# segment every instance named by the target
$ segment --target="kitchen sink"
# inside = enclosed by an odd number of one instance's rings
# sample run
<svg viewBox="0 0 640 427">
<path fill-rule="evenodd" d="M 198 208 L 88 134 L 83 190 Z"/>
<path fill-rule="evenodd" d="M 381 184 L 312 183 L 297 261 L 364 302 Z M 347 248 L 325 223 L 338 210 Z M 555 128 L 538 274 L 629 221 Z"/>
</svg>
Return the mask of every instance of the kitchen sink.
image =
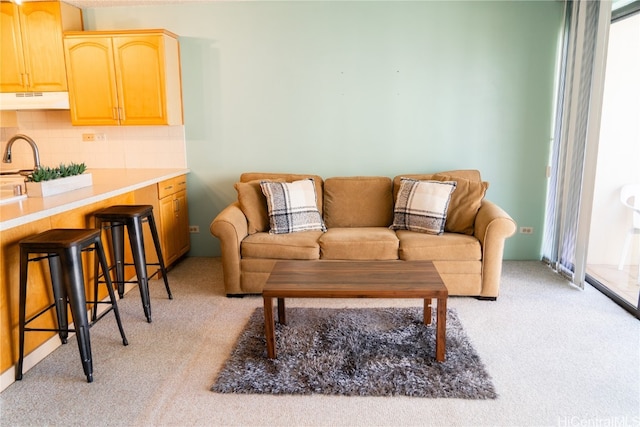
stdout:
<svg viewBox="0 0 640 427">
<path fill-rule="evenodd" d="M 20 170 L 0 171 L 0 176 L 23 177 L 28 175 L 32 173 L 34 169 L 22 169 Z"/>
<path fill-rule="evenodd" d="M 4 175 L 0 177 L 0 204 L 3 204 L 15 202 L 22 200 L 26 198 L 25 180 L 24 176 L 16 175 L 15 174 L 12 176 Z M 22 194 L 16 194 L 16 189 L 17 185 L 21 187 L 20 192 Z"/>
</svg>

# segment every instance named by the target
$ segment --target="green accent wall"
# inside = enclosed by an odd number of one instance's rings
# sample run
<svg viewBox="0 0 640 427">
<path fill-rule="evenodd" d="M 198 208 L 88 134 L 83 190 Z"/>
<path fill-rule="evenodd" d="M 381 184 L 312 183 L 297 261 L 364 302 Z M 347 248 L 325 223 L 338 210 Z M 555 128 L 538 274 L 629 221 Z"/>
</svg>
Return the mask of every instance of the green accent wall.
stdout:
<svg viewBox="0 0 640 427">
<path fill-rule="evenodd" d="M 201 234 L 192 234 L 192 256 L 219 256 L 219 242 L 207 231 L 211 221 L 236 195 L 233 185 L 243 171 L 258 171 L 311 173 L 323 176 L 374 175 L 388 176 L 469 168 L 481 170 L 483 179 L 491 183 L 486 197 L 502 206 L 520 225 L 534 227 L 533 235 L 516 234 L 506 242 L 506 259 L 540 259 L 547 181 L 545 174 L 548 161 L 554 106 L 558 39 L 562 23 L 563 3 L 558 1 L 318 1 L 250 1 L 173 4 L 151 6 L 94 8 L 85 10 L 85 29 L 166 28 L 180 36 L 188 168 L 190 223 L 200 226 Z"/>
</svg>

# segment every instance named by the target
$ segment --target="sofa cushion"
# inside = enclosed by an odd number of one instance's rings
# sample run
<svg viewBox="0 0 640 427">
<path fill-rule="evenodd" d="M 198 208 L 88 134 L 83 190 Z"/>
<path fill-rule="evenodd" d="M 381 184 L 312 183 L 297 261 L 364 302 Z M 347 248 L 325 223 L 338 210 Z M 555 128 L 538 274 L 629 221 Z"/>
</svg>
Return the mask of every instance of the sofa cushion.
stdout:
<svg viewBox="0 0 640 427">
<path fill-rule="evenodd" d="M 241 258 L 287 259 L 312 260 L 319 259 L 320 253 L 318 239 L 323 233 L 322 231 L 305 231 L 301 232 L 285 234 L 256 233 L 245 237 L 241 244 Z"/>
<path fill-rule="evenodd" d="M 407 174 L 394 177 L 393 182 L 393 186 L 394 200 L 396 200 L 402 177 L 410 178 L 420 180 L 456 181 L 457 186 L 451 197 L 445 225 L 445 231 L 456 232 L 472 235 L 475 221 L 475 217 L 489 185 L 487 182 L 482 182 L 480 172 L 477 170 L 468 169 L 470 170 L 455 170 L 433 174 Z"/>
<path fill-rule="evenodd" d="M 394 230 L 406 230 L 439 235 L 444 232 L 447 210 L 451 195 L 456 186 L 456 182 L 440 181 L 423 181 L 407 178 L 402 178 L 394 210 L 393 223 L 390 228 Z"/>
<path fill-rule="evenodd" d="M 280 182 L 291 182 L 309 178 L 313 179 L 315 187 L 316 193 L 318 209 L 321 215 L 323 212 L 323 178 L 317 175 L 303 174 L 279 173 L 253 172 L 248 172 L 240 174 L 240 182 L 245 182 L 265 180 Z"/>
<path fill-rule="evenodd" d="M 387 227 L 391 224 L 393 211 L 392 180 L 387 177 L 360 177 L 337 177 L 329 178 L 324 181 L 324 218 L 327 228 L 340 227 Z"/>
<path fill-rule="evenodd" d="M 457 233 L 445 233 L 439 236 L 434 235 L 403 230 L 398 230 L 396 233 L 399 240 L 399 258 L 402 260 L 430 260 L 434 261 L 445 260 L 468 261 L 477 261 L 482 259 L 482 249 L 479 240 L 475 237 Z"/>
<path fill-rule="evenodd" d="M 266 198 L 270 225 L 269 233 L 280 234 L 303 231 L 316 230 L 327 231 L 317 207 L 317 199 L 313 179 L 309 178 L 289 183 L 286 183 L 262 180 L 260 185 Z"/>
<path fill-rule="evenodd" d="M 467 179 L 470 181 L 481 181 L 481 176 L 479 170 L 468 169 L 470 170 L 455 170 L 437 173 L 437 175 L 445 175 L 457 178 L 462 178 Z M 393 182 L 393 200 L 395 201 L 397 198 L 397 193 L 400 187 L 400 183 L 402 178 L 410 178 L 418 180 L 431 180 L 436 173 L 430 173 L 428 174 L 405 174 L 394 177 Z"/>
<path fill-rule="evenodd" d="M 430 179 L 441 181 L 455 181 L 457 185 L 451 196 L 445 226 L 445 231 L 454 232 L 472 235 L 474 231 L 475 218 L 483 200 L 489 183 L 480 181 L 472 181 L 464 178 L 447 175 L 436 174 Z"/>
<path fill-rule="evenodd" d="M 321 259 L 340 260 L 393 260 L 398 259 L 398 239 L 395 232 L 386 227 L 362 227 L 354 228 L 350 227 L 344 228 L 335 227 L 330 229 L 319 238 Z"/>
<path fill-rule="evenodd" d="M 248 233 L 253 234 L 257 232 L 264 232 L 269 230 L 269 223 L 267 202 L 260 185 L 260 179 L 247 182 L 237 182 L 234 186 L 238 194 L 238 200 L 241 209 L 247 219 L 248 225 Z M 283 182 L 283 179 L 278 179 L 277 182 Z"/>
</svg>

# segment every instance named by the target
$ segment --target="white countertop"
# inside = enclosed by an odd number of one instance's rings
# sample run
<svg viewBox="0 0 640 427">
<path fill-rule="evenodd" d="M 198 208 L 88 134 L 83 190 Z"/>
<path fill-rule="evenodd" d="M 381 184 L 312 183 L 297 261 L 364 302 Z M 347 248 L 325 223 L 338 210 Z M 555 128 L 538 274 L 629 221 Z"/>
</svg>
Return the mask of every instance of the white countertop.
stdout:
<svg viewBox="0 0 640 427">
<path fill-rule="evenodd" d="M 5 230 L 83 206 L 98 202 L 108 198 L 122 194 L 155 184 L 161 181 L 189 173 L 189 169 L 88 169 L 87 173 L 92 173 L 93 186 L 43 198 L 31 197 L 14 202 L 0 205 L 0 231 Z"/>
</svg>

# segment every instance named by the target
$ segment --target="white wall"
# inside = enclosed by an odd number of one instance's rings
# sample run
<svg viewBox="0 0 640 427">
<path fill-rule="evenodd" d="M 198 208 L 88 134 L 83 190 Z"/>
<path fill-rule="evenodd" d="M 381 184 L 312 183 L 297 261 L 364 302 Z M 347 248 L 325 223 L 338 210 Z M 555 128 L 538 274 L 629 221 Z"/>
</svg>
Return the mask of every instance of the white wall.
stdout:
<svg viewBox="0 0 640 427">
<path fill-rule="evenodd" d="M 17 111 L 17 122 L 9 120 L 4 122 L 0 128 L 0 148 L 4 154 L 8 139 L 18 133 L 25 134 L 34 139 L 39 149 L 41 164 L 45 166 L 57 166 L 61 163 L 84 163 L 90 168 L 183 168 L 187 166 L 184 126 L 98 126 L 94 127 L 82 126 L 72 126 L 69 110 L 56 111 Z M 0 170 L 28 169 L 33 167 L 33 157 L 31 149 L 25 141 L 17 140 L 12 147 L 12 164 L 0 163 Z M 98 133 L 106 135 L 106 141 L 82 142 L 82 133 Z"/>
</svg>

